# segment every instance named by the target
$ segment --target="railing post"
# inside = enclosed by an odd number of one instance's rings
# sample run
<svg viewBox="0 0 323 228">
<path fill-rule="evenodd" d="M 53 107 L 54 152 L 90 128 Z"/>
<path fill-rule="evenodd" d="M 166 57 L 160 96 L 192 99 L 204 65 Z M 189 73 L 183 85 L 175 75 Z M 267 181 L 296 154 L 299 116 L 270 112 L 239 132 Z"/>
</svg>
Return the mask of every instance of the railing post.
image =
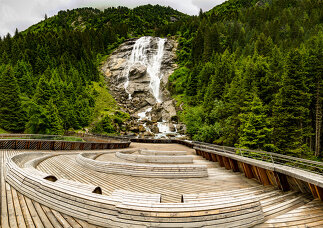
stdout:
<svg viewBox="0 0 323 228">
<path fill-rule="evenodd" d="M 272 154 L 270 154 L 271 160 L 273 164 L 275 164 L 274 161 Z"/>
</svg>

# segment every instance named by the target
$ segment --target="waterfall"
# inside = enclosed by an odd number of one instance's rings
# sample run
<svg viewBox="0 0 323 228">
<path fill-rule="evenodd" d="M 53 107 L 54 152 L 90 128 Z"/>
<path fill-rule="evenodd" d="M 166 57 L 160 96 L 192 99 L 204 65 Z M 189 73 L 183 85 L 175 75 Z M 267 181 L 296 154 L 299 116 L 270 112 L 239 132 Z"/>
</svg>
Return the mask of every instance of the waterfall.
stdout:
<svg viewBox="0 0 323 228">
<path fill-rule="evenodd" d="M 161 103 L 162 101 L 160 97 L 160 80 L 162 77 L 160 70 L 161 66 L 162 59 L 164 54 L 164 51 L 165 39 L 163 39 L 159 38 L 158 45 L 157 53 L 152 57 L 152 62 L 147 69 L 147 71 L 149 74 L 151 79 L 150 82 L 150 87 L 152 90 L 153 94 L 155 98 L 158 103 Z"/>
<path fill-rule="evenodd" d="M 128 89 L 129 83 L 129 72 L 131 68 L 134 64 L 139 63 L 147 67 L 147 72 L 150 77 L 150 88 L 154 97 L 158 103 L 162 102 L 160 95 L 160 81 L 162 77 L 160 72 L 161 64 L 164 53 L 164 47 L 166 39 L 158 38 L 158 43 L 157 51 L 151 55 L 148 55 L 148 50 L 153 39 L 154 38 L 145 36 L 140 38 L 136 41 L 134 45 L 130 56 L 128 60 L 128 64 L 126 68 L 123 73 L 126 80 L 124 87 L 125 91 L 129 94 L 129 99 L 131 99 L 131 94 Z"/>
<path fill-rule="evenodd" d="M 148 61 L 146 51 L 147 53 L 147 49 L 149 46 L 151 37 L 142 37 L 136 41 L 133 47 L 133 49 L 130 56 L 128 60 L 128 64 L 123 73 L 126 79 L 126 81 L 124 85 L 125 90 L 128 94 L 129 95 L 129 99 L 131 99 L 131 94 L 128 90 L 129 82 L 129 72 L 131 67 L 136 63 L 140 63 L 144 65 L 146 65 Z"/>
<path fill-rule="evenodd" d="M 138 63 L 146 67 L 147 73 L 150 79 L 149 84 L 150 92 L 155 99 L 156 103 L 163 103 L 162 97 L 160 93 L 160 82 L 164 75 L 162 74 L 161 69 L 162 61 L 164 56 L 166 39 L 160 38 L 155 38 L 146 36 L 138 39 L 133 46 L 131 53 L 128 59 L 127 65 L 122 73 L 124 78 L 126 78 L 126 81 L 124 85 L 124 90 L 128 93 L 130 101 L 132 98 L 131 93 L 128 88 L 130 83 L 129 78 L 130 71 L 132 67 Z M 161 137 L 165 137 L 170 134 L 174 134 L 177 132 L 171 132 L 169 123 L 164 118 L 161 122 L 157 122 L 157 126 L 159 130 L 159 134 L 154 135 L 159 138 Z M 138 122 L 144 122 L 143 125 L 147 132 L 151 133 L 151 129 L 146 124 L 145 120 L 151 120 L 150 116 L 147 119 L 147 113 L 150 113 L 152 111 L 152 107 L 145 106 L 145 109 L 138 113 Z"/>
</svg>

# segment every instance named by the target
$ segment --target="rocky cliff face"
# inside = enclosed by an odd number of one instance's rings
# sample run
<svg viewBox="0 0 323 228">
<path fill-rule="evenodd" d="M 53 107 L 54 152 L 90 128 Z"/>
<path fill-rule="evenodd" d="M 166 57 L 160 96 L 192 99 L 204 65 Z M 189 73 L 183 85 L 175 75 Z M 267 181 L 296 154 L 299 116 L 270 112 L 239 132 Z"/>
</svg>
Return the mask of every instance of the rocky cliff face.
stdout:
<svg viewBox="0 0 323 228">
<path fill-rule="evenodd" d="M 163 132 L 168 133 L 174 132 L 176 128 L 183 129 L 183 125 L 176 125 L 176 111 L 174 103 L 166 87 L 167 82 L 169 77 L 177 66 L 174 61 L 177 43 L 173 40 L 169 39 L 163 39 L 156 37 L 143 37 L 139 39 L 132 39 L 127 41 L 111 54 L 102 68 L 103 73 L 105 74 L 109 83 L 110 91 L 122 108 L 132 116 L 129 128 L 133 131 L 145 132 L 146 135 L 151 135 Z"/>
</svg>

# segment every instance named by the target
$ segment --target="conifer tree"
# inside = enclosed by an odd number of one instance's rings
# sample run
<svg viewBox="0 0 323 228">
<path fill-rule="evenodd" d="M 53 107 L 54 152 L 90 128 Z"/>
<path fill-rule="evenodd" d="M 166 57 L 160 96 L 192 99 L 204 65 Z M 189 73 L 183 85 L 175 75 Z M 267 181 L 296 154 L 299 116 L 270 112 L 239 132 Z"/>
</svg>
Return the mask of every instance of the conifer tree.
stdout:
<svg viewBox="0 0 323 228">
<path fill-rule="evenodd" d="M 63 123 L 59 115 L 58 114 L 58 110 L 52 99 L 50 99 L 48 105 L 47 104 L 48 120 L 48 125 L 47 134 L 58 135 L 62 135 L 64 132 L 63 126 L 62 125 Z"/>
<path fill-rule="evenodd" d="M 302 56 L 299 50 L 294 50 L 289 53 L 287 61 L 287 70 L 284 76 L 283 76 L 281 88 L 275 98 L 275 103 L 273 109 L 273 122 L 274 130 L 273 134 L 275 141 L 275 143 L 283 153 L 290 152 L 298 154 L 304 152 L 305 140 L 310 131 L 309 127 L 309 113 L 310 95 L 308 92 L 308 88 L 305 83 L 306 79 L 306 73 L 304 68 L 304 64 Z"/>
<path fill-rule="evenodd" d="M 274 147 L 269 144 L 270 140 L 270 135 L 273 130 L 269 128 L 269 124 L 265 109 L 259 97 L 254 93 L 252 97 L 246 102 L 246 106 L 241 110 L 243 111 L 239 116 L 241 124 L 239 128 L 239 147 L 253 149 L 261 149 L 270 150 Z"/>
<path fill-rule="evenodd" d="M 4 69 L 0 76 L 0 126 L 4 129 L 10 131 L 16 132 L 20 132 L 24 130 L 25 122 L 25 113 L 22 108 L 21 103 L 20 92 L 16 78 L 14 76 L 12 67 L 8 64 Z"/>
</svg>

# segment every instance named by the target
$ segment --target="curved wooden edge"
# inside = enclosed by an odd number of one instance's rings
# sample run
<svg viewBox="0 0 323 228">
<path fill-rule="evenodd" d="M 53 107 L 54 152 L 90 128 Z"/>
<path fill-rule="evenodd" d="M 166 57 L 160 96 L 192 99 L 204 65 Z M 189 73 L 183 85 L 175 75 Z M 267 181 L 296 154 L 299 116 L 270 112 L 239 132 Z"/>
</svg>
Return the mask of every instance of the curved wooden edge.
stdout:
<svg viewBox="0 0 323 228">
<path fill-rule="evenodd" d="M 223 202 L 213 200 L 209 202 L 179 203 L 160 203 L 160 195 L 155 194 L 130 193 L 125 191 L 117 192 L 111 196 L 98 195 L 81 189 L 78 183 L 62 179 L 53 182 L 45 179 L 36 173 L 29 173 L 32 167 L 22 168 L 17 165 L 13 160 L 19 160 L 14 156 L 7 161 L 6 166 L 5 179 L 10 185 L 22 194 L 39 203 L 62 213 L 81 219 L 85 219 L 90 223 L 97 225 L 110 227 L 139 226 L 148 226 L 197 227 L 207 225 L 219 225 L 232 226 L 235 224 L 258 224 L 264 221 L 264 217 L 260 203 L 258 199 L 250 197 L 227 200 Z M 19 155 L 19 159 L 25 162 L 29 161 L 21 159 L 23 155 Z M 151 200 L 143 200 L 147 198 Z"/>
<path fill-rule="evenodd" d="M 117 174 L 135 176 L 145 177 L 166 178 L 195 178 L 206 177 L 208 176 L 207 167 L 206 165 L 184 164 L 181 165 L 175 164 L 168 165 L 164 164 L 147 164 L 123 162 L 109 162 L 97 161 L 89 157 L 88 159 L 89 153 L 82 153 L 77 155 L 76 160 L 79 164 L 86 168 L 101 172 Z"/>
<path fill-rule="evenodd" d="M 192 164 L 193 162 L 193 158 L 195 158 L 191 155 L 174 155 L 170 156 L 166 154 L 167 155 L 151 154 L 140 154 L 142 153 L 136 154 L 132 153 L 128 151 L 119 151 L 115 153 L 115 156 L 121 159 L 122 159 L 139 163 L 156 163 L 177 164 Z M 177 152 L 173 152 L 173 154 L 176 153 Z"/>
</svg>

